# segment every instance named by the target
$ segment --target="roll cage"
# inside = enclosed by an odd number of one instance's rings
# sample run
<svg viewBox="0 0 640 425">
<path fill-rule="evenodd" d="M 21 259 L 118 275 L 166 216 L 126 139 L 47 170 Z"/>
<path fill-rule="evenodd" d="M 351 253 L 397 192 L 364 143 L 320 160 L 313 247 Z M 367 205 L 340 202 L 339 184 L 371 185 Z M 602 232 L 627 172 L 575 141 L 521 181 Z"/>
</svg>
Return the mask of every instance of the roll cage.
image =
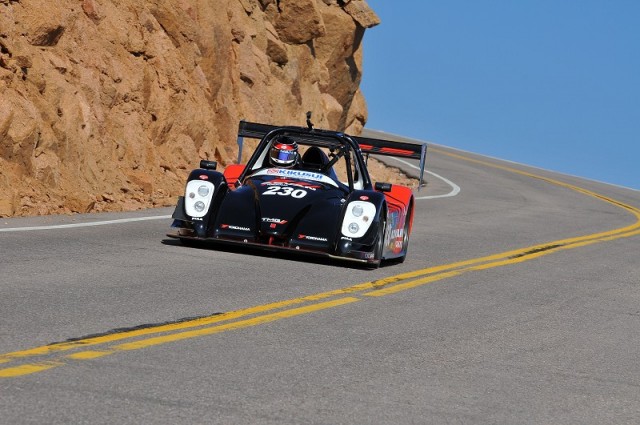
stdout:
<svg viewBox="0 0 640 425">
<path fill-rule="evenodd" d="M 371 189 L 371 182 L 366 165 L 366 159 L 370 154 L 386 156 L 400 157 L 419 160 L 419 174 L 418 191 L 422 187 L 426 162 L 427 144 L 422 142 L 412 141 L 395 141 L 359 136 L 350 136 L 344 133 L 327 130 L 315 129 L 310 121 L 311 113 L 307 112 L 307 128 L 301 127 L 283 127 L 244 121 L 240 121 L 238 131 L 238 143 L 239 147 L 238 164 L 241 163 L 243 139 L 245 137 L 262 140 L 239 178 L 244 179 L 254 166 L 259 156 L 258 152 L 264 152 L 273 137 L 279 134 L 291 134 L 298 140 L 321 146 L 345 146 L 343 155 L 348 155 L 347 159 L 349 180 L 348 185 L 350 191 L 354 189 L 354 180 L 364 182 L 356 189 Z M 354 160 L 353 164 L 359 169 L 352 170 L 350 158 Z M 333 157 L 331 167 L 341 158 Z"/>
<path fill-rule="evenodd" d="M 311 129 L 300 127 L 277 127 L 261 124 L 241 121 L 238 134 L 238 143 L 240 147 L 238 162 L 240 162 L 242 151 L 243 137 L 261 139 L 258 145 L 237 181 L 243 182 L 246 177 L 256 171 L 268 167 L 266 157 L 273 139 L 284 134 L 294 139 L 299 145 L 308 146 L 313 146 L 326 149 L 329 153 L 329 161 L 316 171 L 327 174 L 343 157 L 345 162 L 347 182 L 343 182 L 336 179 L 336 183 L 347 186 L 349 193 L 356 189 L 372 190 L 372 184 L 359 145 L 349 136 L 343 133 L 325 130 Z"/>
</svg>

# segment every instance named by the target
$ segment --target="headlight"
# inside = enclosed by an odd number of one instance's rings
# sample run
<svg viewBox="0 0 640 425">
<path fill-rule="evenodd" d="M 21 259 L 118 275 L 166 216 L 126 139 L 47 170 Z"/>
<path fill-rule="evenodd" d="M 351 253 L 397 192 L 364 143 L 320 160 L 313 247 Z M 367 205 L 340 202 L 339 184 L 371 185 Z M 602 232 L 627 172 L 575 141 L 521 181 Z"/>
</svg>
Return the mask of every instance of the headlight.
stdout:
<svg viewBox="0 0 640 425">
<path fill-rule="evenodd" d="M 352 238 L 359 238 L 365 235 L 372 223 L 376 213 L 376 209 L 375 205 L 369 202 L 361 201 L 354 201 L 349 203 L 346 209 L 341 231 L 344 236 Z"/>
<path fill-rule="evenodd" d="M 199 218 L 204 217 L 208 211 L 211 203 L 215 188 L 211 182 L 199 180 L 192 180 L 187 183 L 185 191 L 185 211 L 188 216 Z"/>
</svg>

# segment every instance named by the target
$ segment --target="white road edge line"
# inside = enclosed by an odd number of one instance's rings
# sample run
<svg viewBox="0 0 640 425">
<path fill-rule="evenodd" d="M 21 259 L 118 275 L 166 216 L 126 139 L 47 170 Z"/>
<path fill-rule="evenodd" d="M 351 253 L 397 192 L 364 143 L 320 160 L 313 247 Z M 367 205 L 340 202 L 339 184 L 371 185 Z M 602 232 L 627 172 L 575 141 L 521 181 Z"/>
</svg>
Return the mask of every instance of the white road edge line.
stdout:
<svg viewBox="0 0 640 425">
<path fill-rule="evenodd" d="M 451 197 L 458 195 L 461 191 L 460 187 L 451 181 L 437 174 L 427 170 L 425 172 L 443 181 L 447 184 L 452 188 L 451 192 L 443 195 L 435 195 L 429 196 L 415 197 L 416 200 L 427 199 L 433 199 Z M 394 157 L 390 157 L 393 159 L 404 164 L 405 165 L 415 169 L 420 170 L 419 167 L 404 160 Z"/>
<path fill-rule="evenodd" d="M 104 221 L 58 225 L 39 226 L 27 227 L 19 227 L 0 229 L 0 232 L 17 232 L 24 231 L 49 230 L 71 228 L 86 227 L 125 223 L 142 221 L 166 219 L 170 219 L 171 215 L 164 215 L 162 216 L 155 216 L 134 218 L 110 220 Z"/>
</svg>

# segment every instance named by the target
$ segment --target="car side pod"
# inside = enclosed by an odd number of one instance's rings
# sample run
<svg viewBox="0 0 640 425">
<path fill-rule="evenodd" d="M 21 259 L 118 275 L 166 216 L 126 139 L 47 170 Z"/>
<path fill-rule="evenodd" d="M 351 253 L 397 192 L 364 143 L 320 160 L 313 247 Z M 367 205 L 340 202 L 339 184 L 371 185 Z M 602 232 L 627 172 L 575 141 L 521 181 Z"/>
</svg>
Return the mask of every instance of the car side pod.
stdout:
<svg viewBox="0 0 640 425">
<path fill-rule="evenodd" d="M 392 188 L 392 184 L 391 183 L 381 182 L 376 182 L 374 187 L 376 191 L 383 192 L 391 192 Z"/>
<path fill-rule="evenodd" d="M 227 184 L 223 174 L 210 168 L 216 166 L 216 162 L 203 160 L 200 164 L 201 168 L 192 170 L 187 180 L 184 196 L 180 196 L 172 217 L 175 221 L 172 227 L 190 230 L 199 238 L 207 238 L 209 234 L 210 223 L 217 213 L 221 200 L 224 196 L 227 190 Z"/>
</svg>

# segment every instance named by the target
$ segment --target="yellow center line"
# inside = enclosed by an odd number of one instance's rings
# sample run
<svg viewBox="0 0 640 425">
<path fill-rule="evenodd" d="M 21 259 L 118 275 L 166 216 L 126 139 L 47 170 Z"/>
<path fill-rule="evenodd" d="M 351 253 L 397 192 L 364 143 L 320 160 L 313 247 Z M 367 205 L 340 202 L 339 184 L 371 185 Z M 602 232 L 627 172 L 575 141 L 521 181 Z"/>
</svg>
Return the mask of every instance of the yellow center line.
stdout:
<svg viewBox="0 0 640 425">
<path fill-rule="evenodd" d="M 345 297 L 335 300 L 282 311 L 244 320 L 202 329 L 189 331 L 146 339 L 114 346 L 115 350 L 134 350 L 197 337 L 238 329 L 259 325 L 282 319 L 296 316 L 360 301 L 360 298 L 350 297 Z"/>
<path fill-rule="evenodd" d="M 439 153 L 460 159 L 534 178 L 584 194 L 624 209 L 636 217 L 636 222 L 630 225 L 602 232 L 559 240 L 472 259 L 425 268 L 343 288 L 220 314 L 177 323 L 161 325 L 53 344 L 0 355 L 0 364 L 36 356 L 50 355 L 55 353 L 152 335 L 156 336 L 116 345 L 108 349 L 80 351 L 66 355 L 62 360 L 44 361 L 11 367 L 0 368 L 0 378 L 20 376 L 40 372 L 66 364 L 64 360 L 91 360 L 119 352 L 139 349 L 267 323 L 355 302 L 362 299 L 344 295 L 360 293 L 368 297 L 378 297 L 395 293 L 466 273 L 519 263 L 563 250 L 571 249 L 601 242 L 640 235 L 640 209 L 580 187 L 513 168 L 479 160 L 435 149 Z M 316 302 L 333 297 L 343 297 L 325 302 Z M 300 304 L 310 304 L 305 306 L 289 308 Z M 248 319 L 238 320 L 248 316 L 257 316 Z"/>
<path fill-rule="evenodd" d="M 94 351 L 84 351 L 66 355 L 63 359 L 74 360 L 90 360 L 113 354 L 119 351 L 130 351 L 203 336 L 264 324 L 287 318 L 293 317 L 360 301 L 361 299 L 353 297 L 345 297 L 326 302 L 313 304 L 308 306 L 295 308 L 239 321 L 188 331 L 165 335 L 117 345 L 108 350 Z M 63 360 L 50 361 L 26 364 L 10 368 L 0 369 L 0 378 L 16 377 L 36 373 L 66 364 Z"/>
<path fill-rule="evenodd" d="M 43 362 L 41 363 L 27 364 L 9 368 L 0 369 L 0 378 L 9 378 L 31 374 L 51 369 L 64 364 L 63 362 Z"/>
<path fill-rule="evenodd" d="M 70 354 L 64 357 L 71 359 L 78 360 L 88 360 L 103 357 L 108 355 L 113 354 L 113 351 L 96 351 L 91 350 L 87 351 L 84 351 Z"/>
<path fill-rule="evenodd" d="M 250 315 L 258 314 L 290 306 L 356 292 L 373 287 L 371 283 L 364 283 L 345 288 L 325 292 L 288 300 L 271 303 L 197 319 L 176 323 L 162 325 L 111 334 L 52 344 L 0 355 L 0 364 L 21 358 L 53 354 L 65 351 L 113 342 L 121 340 L 167 332 L 171 332 L 210 325 L 216 323 L 233 320 Z"/>
</svg>

